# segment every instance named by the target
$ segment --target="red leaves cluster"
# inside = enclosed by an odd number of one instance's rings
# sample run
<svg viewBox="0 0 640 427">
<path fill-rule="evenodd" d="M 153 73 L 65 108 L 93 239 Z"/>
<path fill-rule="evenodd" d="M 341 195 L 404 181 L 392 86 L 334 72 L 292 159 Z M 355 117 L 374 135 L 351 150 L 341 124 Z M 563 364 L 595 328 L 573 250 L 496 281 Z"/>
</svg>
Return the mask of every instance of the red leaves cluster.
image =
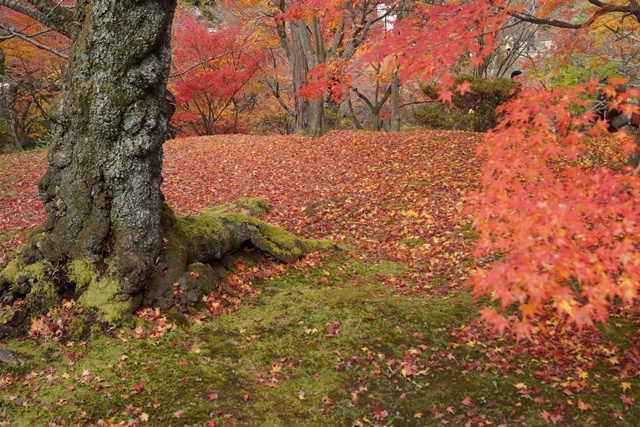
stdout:
<svg viewBox="0 0 640 427">
<path fill-rule="evenodd" d="M 484 1 L 474 1 L 441 6 L 420 5 L 408 16 L 397 22 L 392 31 L 385 34 L 371 51 L 369 59 L 373 62 L 380 62 L 389 55 L 396 56 L 402 74 L 405 78 L 418 76 L 424 81 L 437 77 L 443 84 L 452 84 L 451 68 L 463 58 L 474 68 L 484 63 L 484 58 L 494 52 L 494 45 L 497 41 L 497 31 L 508 18 L 508 14 L 496 12 L 495 5 Z"/>
<path fill-rule="evenodd" d="M 352 77 L 347 70 L 347 62 L 340 59 L 336 59 L 331 64 L 321 63 L 311 69 L 307 76 L 308 82 L 299 89 L 298 94 L 308 99 L 319 99 L 325 90 L 327 92 L 330 99 L 335 102 L 340 102 L 349 91 Z"/>
<path fill-rule="evenodd" d="M 178 126 L 184 135 L 205 135 L 217 133 L 238 132 L 237 123 L 233 120 L 232 103 L 240 103 L 240 97 L 246 86 L 258 69 L 258 62 L 261 56 L 240 26 L 213 28 L 181 8 L 177 14 L 172 34 L 173 72 L 170 80 L 176 101 L 176 112 L 172 118 L 174 126 Z"/>
<path fill-rule="evenodd" d="M 473 224 L 482 233 L 476 256 L 501 254 L 501 259 L 492 265 L 489 271 L 479 270 L 472 279 L 477 294 L 490 293 L 505 306 L 517 303 L 523 319 L 515 325 L 519 336 L 530 336 L 531 321 L 549 300 L 560 314 L 581 326 L 596 321 L 606 322 L 609 307 L 616 296 L 626 305 L 637 301 L 640 278 L 640 254 L 638 250 L 640 231 L 640 215 L 636 207 L 640 191 L 640 179 L 624 168 L 617 170 L 628 153 L 629 139 L 622 137 L 608 140 L 613 156 L 590 148 L 603 140 L 588 139 L 581 131 L 591 118 L 586 114 L 576 117 L 569 114 L 571 105 L 585 105 L 580 97 L 594 92 L 595 84 L 545 92 L 523 91 L 517 99 L 505 108 L 505 120 L 487 139 L 479 153 L 486 157 L 482 180 L 483 190 L 478 195 L 479 207 Z M 503 330 L 509 323 L 493 309 L 485 309 L 482 317 L 497 329 Z"/>
</svg>

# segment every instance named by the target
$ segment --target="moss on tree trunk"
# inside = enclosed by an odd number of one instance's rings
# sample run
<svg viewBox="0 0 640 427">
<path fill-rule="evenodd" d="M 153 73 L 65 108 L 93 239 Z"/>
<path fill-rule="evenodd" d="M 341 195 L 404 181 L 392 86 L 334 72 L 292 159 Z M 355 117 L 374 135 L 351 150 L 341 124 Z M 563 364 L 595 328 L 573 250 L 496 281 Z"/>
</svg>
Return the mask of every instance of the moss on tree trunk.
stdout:
<svg viewBox="0 0 640 427">
<path fill-rule="evenodd" d="M 204 209 L 201 215 L 186 217 L 177 217 L 167 205 L 163 205 L 161 224 L 163 247 L 153 266 L 152 271 L 139 292 L 132 293 L 119 277 L 101 270 L 102 263 L 86 258 L 74 258 L 63 266 L 54 265 L 49 259 L 27 264 L 24 256 L 17 257 L 0 274 L 0 296 L 12 297 L 26 296 L 25 310 L 0 328 L 0 336 L 5 336 L 18 331 L 26 319 L 25 313 L 32 314 L 42 312 L 59 302 L 61 291 L 72 289 L 78 296 L 78 302 L 81 306 L 97 309 L 100 317 L 110 323 L 119 323 L 126 319 L 141 305 L 169 310 L 175 306 L 174 287 L 180 291 L 179 306 L 185 309 L 196 304 L 202 296 L 216 289 L 215 262 L 227 254 L 239 249 L 247 243 L 283 262 L 290 262 L 314 251 L 331 249 L 335 246 L 330 241 L 301 239 L 281 228 L 266 223 L 251 215 L 268 208 L 263 199 L 246 199 L 238 203 Z M 242 213 L 231 211 L 242 204 L 250 208 Z"/>
<path fill-rule="evenodd" d="M 73 40 L 69 62 L 64 74 L 61 96 L 52 112 L 53 124 L 47 171 L 38 184 L 41 198 L 47 212 L 43 227 L 33 234 L 18 256 L 0 275 L 0 299 L 9 302 L 15 298 L 25 296 L 24 308 L 0 328 L 0 336 L 23 330 L 29 317 L 52 306 L 65 291 L 76 292 L 82 305 L 98 309 L 105 320 L 116 323 L 130 314 L 143 302 L 164 307 L 169 305 L 171 286 L 190 280 L 186 273 L 189 268 L 206 268 L 206 264 L 248 241 L 284 261 L 292 260 L 315 248 L 318 244 L 304 242 L 246 215 L 229 213 L 177 219 L 164 204 L 161 190 L 162 145 L 167 133 L 167 123 L 173 111 L 166 88 L 170 65 L 170 32 L 176 0 L 82 0 L 76 2 L 76 21 L 80 28 Z M 198 299 L 208 285 L 192 286 L 188 303 Z"/>
</svg>

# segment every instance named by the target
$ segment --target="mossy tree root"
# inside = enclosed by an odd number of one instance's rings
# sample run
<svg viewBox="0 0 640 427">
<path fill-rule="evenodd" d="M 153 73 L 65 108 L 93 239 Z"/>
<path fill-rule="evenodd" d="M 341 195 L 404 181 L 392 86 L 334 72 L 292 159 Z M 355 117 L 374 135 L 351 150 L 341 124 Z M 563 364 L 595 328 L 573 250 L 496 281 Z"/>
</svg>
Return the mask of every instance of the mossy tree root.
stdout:
<svg viewBox="0 0 640 427">
<path fill-rule="evenodd" d="M 216 289 L 220 278 L 215 265 L 216 261 L 248 243 L 278 260 L 287 263 L 298 259 L 311 252 L 334 249 L 335 245 L 331 241 L 302 239 L 279 227 L 265 223 L 252 215 L 265 213 L 269 209 L 263 199 L 243 199 L 233 204 L 204 209 L 201 215 L 186 217 L 177 217 L 168 206 L 164 205 L 162 218 L 163 240 L 163 249 L 145 286 L 132 292 L 131 287 L 124 285 L 117 271 L 108 266 L 119 261 L 106 258 L 100 262 L 83 259 L 72 259 L 62 266 L 31 255 L 34 250 L 34 243 L 27 243 L 21 255 L 10 263 L 0 274 L 0 302 L 11 303 L 14 299 L 24 297 L 24 304 L 12 319 L 0 327 L 0 336 L 16 335 L 24 332 L 30 317 L 44 312 L 59 302 L 64 291 L 73 290 L 78 297 L 78 305 L 98 310 L 98 316 L 111 324 L 119 324 L 125 321 L 142 305 L 169 310 L 177 309 L 183 311 L 197 304 L 204 295 Z M 229 211 L 241 207 L 246 207 L 243 213 Z"/>
<path fill-rule="evenodd" d="M 182 306 L 191 306 L 196 304 L 203 295 L 213 290 L 217 275 L 213 264 L 227 254 L 235 251 L 248 243 L 278 260 L 286 263 L 291 262 L 315 251 L 330 250 L 336 246 L 330 241 L 301 239 L 280 227 L 268 224 L 251 215 L 266 212 L 266 203 L 261 199 L 245 199 L 242 204 L 249 207 L 242 213 L 228 211 L 237 208 L 239 203 L 203 209 L 202 214 L 185 218 L 177 217 L 166 206 L 163 217 L 164 237 L 163 253 L 157 265 L 157 270 L 144 297 L 143 305 L 161 308 L 165 310 L 176 304 L 176 298 L 172 290 L 176 284 L 179 291 L 178 304 Z"/>
</svg>

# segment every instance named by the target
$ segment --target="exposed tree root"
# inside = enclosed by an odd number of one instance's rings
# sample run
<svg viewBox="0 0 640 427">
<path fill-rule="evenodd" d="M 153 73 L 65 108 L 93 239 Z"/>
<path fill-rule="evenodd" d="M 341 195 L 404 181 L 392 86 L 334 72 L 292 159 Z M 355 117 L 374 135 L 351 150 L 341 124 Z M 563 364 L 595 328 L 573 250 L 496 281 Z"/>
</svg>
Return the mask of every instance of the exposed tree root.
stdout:
<svg viewBox="0 0 640 427">
<path fill-rule="evenodd" d="M 220 280 L 215 268 L 215 261 L 247 244 L 251 245 L 280 261 L 289 263 L 313 251 L 333 249 L 335 245 L 330 241 L 301 239 L 279 227 L 268 224 L 254 217 L 269 210 L 264 199 L 243 199 L 233 204 L 204 209 L 201 215 L 178 218 L 165 204 L 162 218 L 163 250 L 142 286 L 132 287 L 129 282 L 125 283 L 109 269 L 109 255 L 99 262 L 82 259 L 71 259 L 62 266 L 37 256 L 37 232 L 22 249 L 22 253 L 0 273 L 0 300 L 5 304 L 24 297 L 24 305 L 6 322 L 0 326 L 0 337 L 24 333 L 29 319 L 59 303 L 64 292 L 72 292 L 78 296 L 78 305 L 97 310 L 99 318 L 113 324 L 119 324 L 127 319 L 142 305 L 168 310 L 174 306 L 174 288 L 179 290 L 180 307 L 192 307 L 206 294 L 216 289 Z M 126 273 L 128 278 L 136 274 L 135 267 Z M 232 211 L 241 207 L 247 208 L 241 213 Z"/>
</svg>

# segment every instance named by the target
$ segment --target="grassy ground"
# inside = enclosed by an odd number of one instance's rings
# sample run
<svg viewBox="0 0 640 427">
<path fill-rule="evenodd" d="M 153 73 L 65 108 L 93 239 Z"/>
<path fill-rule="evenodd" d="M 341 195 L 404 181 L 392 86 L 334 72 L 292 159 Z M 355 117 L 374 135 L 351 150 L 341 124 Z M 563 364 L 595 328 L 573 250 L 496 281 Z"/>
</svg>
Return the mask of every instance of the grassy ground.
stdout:
<svg viewBox="0 0 640 427">
<path fill-rule="evenodd" d="M 84 341 L 64 343 L 57 327 L 77 315 L 70 303 L 46 319 L 38 338 L 7 343 L 7 347 L 26 360 L 24 367 L 6 369 L 0 376 L 0 424 L 12 426 L 39 425 L 280 426 L 300 425 L 317 426 L 389 425 L 398 426 L 461 425 L 640 425 L 640 410 L 635 402 L 640 383 L 637 378 L 620 381 L 617 367 L 624 363 L 624 346 L 631 345 L 626 337 L 635 327 L 628 319 L 607 329 L 599 346 L 612 352 L 608 362 L 592 364 L 594 357 L 576 343 L 571 354 L 557 354 L 557 360 L 544 359 L 546 353 L 532 343 L 522 345 L 496 338 L 481 339 L 472 321 L 480 305 L 464 292 L 434 298 L 418 293 L 399 295 L 377 279 L 404 267 L 390 262 L 369 264 L 341 253 L 324 260 L 323 266 L 293 269 L 276 279 L 253 278 L 254 293 L 236 312 L 192 318 L 189 325 L 176 326 L 154 313 L 147 313 L 136 329 L 97 330 Z M 255 264 L 255 254 L 244 254 L 233 261 L 239 268 Z M 574 365 L 559 359 L 572 357 Z M 551 368 L 554 375 L 544 375 Z"/>
</svg>

